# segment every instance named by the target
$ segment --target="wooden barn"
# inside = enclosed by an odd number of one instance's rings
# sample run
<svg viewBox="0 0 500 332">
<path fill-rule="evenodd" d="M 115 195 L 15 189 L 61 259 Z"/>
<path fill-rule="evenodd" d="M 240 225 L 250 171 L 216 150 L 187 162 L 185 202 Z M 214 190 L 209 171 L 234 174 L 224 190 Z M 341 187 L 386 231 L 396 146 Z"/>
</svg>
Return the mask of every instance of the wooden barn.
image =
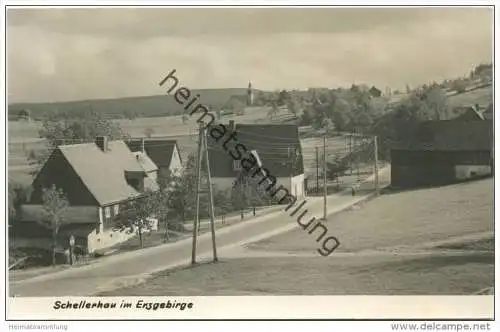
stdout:
<svg viewBox="0 0 500 332">
<path fill-rule="evenodd" d="M 447 121 L 427 121 L 408 129 L 407 134 L 411 139 L 396 143 L 391 148 L 391 187 L 404 188 L 443 185 L 480 176 L 492 174 L 493 170 L 493 121 L 470 121 L 466 122 L 449 120 Z"/>
</svg>

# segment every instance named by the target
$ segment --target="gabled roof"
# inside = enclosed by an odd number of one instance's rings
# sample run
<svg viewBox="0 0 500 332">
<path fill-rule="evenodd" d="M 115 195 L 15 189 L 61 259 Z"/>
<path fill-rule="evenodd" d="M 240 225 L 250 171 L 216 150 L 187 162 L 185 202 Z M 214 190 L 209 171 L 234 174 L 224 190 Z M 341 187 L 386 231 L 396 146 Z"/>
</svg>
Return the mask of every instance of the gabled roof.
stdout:
<svg viewBox="0 0 500 332">
<path fill-rule="evenodd" d="M 483 114 L 474 106 L 468 106 L 466 107 L 459 108 L 455 109 L 460 113 L 462 113 L 454 119 L 456 120 L 467 121 L 472 121 L 476 120 L 481 121 L 485 120 L 485 118 Z"/>
<path fill-rule="evenodd" d="M 104 152 L 94 143 L 90 143 L 70 145 L 62 145 L 57 148 L 61 152 L 99 204 L 103 205 L 118 202 L 141 194 L 128 184 L 125 177 L 125 172 L 144 172 L 142 167 L 123 141 L 110 141 L 108 144 L 108 151 Z"/>
<path fill-rule="evenodd" d="M 465 121 L 443 120 L 441 121 L 429 121 L 423 122 L 412 127 L 408 127 L 406 131 L 407 138 L 404 143 L 397 143 L 393 144 L 392 148 L 397 149 L 431 151 L 491 151 L 493 147 L 493 124 L 491 120 L 475 121 Z"/>
<path fill-rule="evenodd" d="M 176 148 L 177 144 L 176 140 L 172 140 L 160 138 L 144 138 L 144 148 L 146 153 L 153 162 L 159 167 L 169 167 L 173 156 L 174 150 Z M 127 146 L 134 152 L 142 151 L 142 144 L 141 142 L 142 138 L 135 138 L 126 141 Z"/>
<path fill-rule="evenodd" d="M 153 172 L 157 170 L 158 170 L 158 168 L 156 164 L 149 158 L 147 154 L 140 151 L 136 151 L 138 152 L 132 152 L 136 158 L 137 161 L 141 166 L 146 173 Z"/>
<path fill-rule="evenodd" d="M 248 151 L 255 150 L 259 156 L 265 168 L 269 170 L 270 174 L 276 177 L 286 177 L 298 175 L 304 173 L 304 167 L 298 129 L 298 125 L 286 124 L 236 124 L 235 129 L 237 136 L 237 141 L 226 145 L 233 148 L 231 150 L 225 151 L 222 146 L 225 140 L 224 138 L 217 142 L 208 134 L 207 140 L 209 147 L 209 157 L 211 168 L 212 176 L 217 177 L 236 177 L 239 172 L 233 169 L 233 159 L 229 153 L 234 147 L 238 143 L 244 145 Z M 230 130 L 230 125 L 225 124 L 226 128 Z M 228 133 L 225 137 L 229 137 Z"/>
</svg>

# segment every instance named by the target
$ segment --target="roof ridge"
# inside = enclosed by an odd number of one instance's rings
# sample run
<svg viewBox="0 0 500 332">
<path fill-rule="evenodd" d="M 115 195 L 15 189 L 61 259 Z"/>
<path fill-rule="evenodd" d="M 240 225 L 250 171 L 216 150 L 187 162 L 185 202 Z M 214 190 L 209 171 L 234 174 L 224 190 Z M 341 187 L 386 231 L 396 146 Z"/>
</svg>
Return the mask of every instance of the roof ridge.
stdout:
<svg viewBox="0 0 500 332">
<path fill-rule="evenodd" d="M 104 152 L 95 144 L 88 143 L 84 144 L 79 144 L 66 148 L 63 146 L 58 147 L 71 167 L 90 193 L 100 205 L 112 204 L 126 198 L 125 196 L 135 196 L 140 193 L 126 182 L 124 172 L 130 168 L 144 171 L 140 162 L 138 162 L 123 140 L 117 140 L 110 142 L 112 145 L 110 151 Z M 78 151 L 79 147 L 83 151 Z"/>
<path fill-rule="evenodd" d="M 61 152 L 61 153 L 66 161 L 78 178 L 87 189 L 92 196 L 95 200 L 97 202 L 102 205 L 102 202 L 98 199 L 96 195 L 80 175 L 80 173 L 75 169 L 73 164 L 70 161 L 67 156 L 63 153 L 65 152 L 59 149 Z"/>
</svg>

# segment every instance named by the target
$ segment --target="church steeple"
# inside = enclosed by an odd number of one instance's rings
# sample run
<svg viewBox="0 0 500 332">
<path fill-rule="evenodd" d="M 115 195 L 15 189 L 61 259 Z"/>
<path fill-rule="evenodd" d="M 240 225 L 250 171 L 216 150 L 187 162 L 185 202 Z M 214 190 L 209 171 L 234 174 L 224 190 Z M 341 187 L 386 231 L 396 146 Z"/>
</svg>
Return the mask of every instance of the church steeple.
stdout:
<svg viewBox="0 0 500 332">
<path fill-rule="evenodd" d="M 253 94 L 252 84 L 250 80 L 249 82 L 247 92 L 247 106 L 252 106 L 253 104 L 254 95 Z"/>
</svg>

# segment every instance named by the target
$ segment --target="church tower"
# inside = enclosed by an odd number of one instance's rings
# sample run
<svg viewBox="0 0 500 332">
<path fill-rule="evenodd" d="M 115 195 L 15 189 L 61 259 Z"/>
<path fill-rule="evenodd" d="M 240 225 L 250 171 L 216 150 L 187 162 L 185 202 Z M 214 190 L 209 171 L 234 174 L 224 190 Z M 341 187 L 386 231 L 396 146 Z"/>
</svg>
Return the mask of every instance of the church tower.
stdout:
<svg viewBox="0 0 500 332">
<path fill-rule="evenodd" d="M 254 98 L 252 86 L 251 82 L 250 81 L 248 86 L 247 93 L 247 106 L 252 106 L 253 104 Z"/>
</svg>

